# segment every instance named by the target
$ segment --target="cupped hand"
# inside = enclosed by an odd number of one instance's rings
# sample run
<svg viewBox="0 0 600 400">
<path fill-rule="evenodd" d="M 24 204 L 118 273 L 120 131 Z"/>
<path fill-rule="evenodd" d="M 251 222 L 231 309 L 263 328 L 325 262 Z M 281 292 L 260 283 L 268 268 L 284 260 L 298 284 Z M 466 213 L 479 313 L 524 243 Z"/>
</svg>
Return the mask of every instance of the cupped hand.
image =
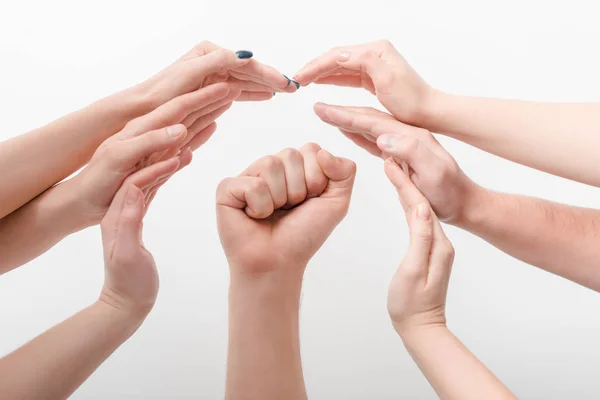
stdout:
<svg viewBox="0 0 600 400">
<path fill-rule="evenodd" d="M 294 92 L 298 89 L 284 76 L 274 68 L 261 63 L 252 58 L 252 52 L 235 52 L 220 47 L 212 43 L 206 41 L 199 44 L 167 68 L 140 84 L 136 88 L 143 98 L 147 106 L 145 111 L 148 112 L 177 97 L 189 93 L 218 82 L 226 82 L 241 93 L 234 99 L 237 101 L 259 101 L 271 99 L 274 92 Z"/>
<path fill-rule="evenodd" d="M 308 262 L 347 213 L 355 176 L 356 166 L 352 161 L 335 157 L 312 142 L 299 149 L 287 149 L 275 155 L 265 157 L 257 161 L 239 176 L 223 180 L 217 189 L 217 215 L 220 238 L 233 273 L 260 274 L 276 270 L 303 270 Z"/>
<path fill-rule="evenodd" d="M 462 170 L 454 159 L 441 145 L 429 131 L 402 123 L 386 113 L 370 108 L 332 106 L 318 103 L 315 107 L 316 114 L 325 122 L 339 129 L 355 143 L 377 157 L 385 158 L 392 157 L 405 167 L 415 185 L 426 197 L 441 221 L 459 225 L 463 221 L 471 206 L 481 191 L 485 190 L 470 179 Z"/>
<path fill-rule="evenodd" d="M 142 224 L 143 218 L 149 205 L 144 195 L 144 191 L 153 187 L 162 179 L 175 171 L 179 166 L 179 160 L 175 158 L 152 165 L 134 173 L 125 180 L 114 197 L 106 214 L 101 223 L 105 265 L 105 282 L 100 296 L 100 300 L 120 310 L 143 315 L 148 313 L 154 304 L 158 293 L 159 281 L 155 263 L 152 255 L 144 246 L 142 239 Z"/>
<path fill-rule="evenodd" d="M 388 159 L 385 163 L 385 172 L 397 191 L 405 212 L 410 231 L 410 242 L 408 250 L 390 284 L 388 295 L 388 311 L 394 327 L 401 335 L 407 331 L 425 326 L 446 325 L 445 309 L 447 292 L 454 256 L 454 248 L 444 233 L 436 216 L 433 212 L 427 200 L 395 161 Z"/>
<path fill-rule="evenodd" d="M 381 103 L 395 118 L 407 123 L 421 126 L 425 117 L 430 109 L 429 105 L 437 92 L 422 79 L 399 53 L 389 41 L 381 40 L 376 42 L 359 45 L 337 47 L 307 63 L 293 78 L 302 86 L 312 83 L 363 88 L 375 95 Z"/>
<path fill-rule="evenodd" d="M 82 214 L 88 224 L 92 225 L 98 223 L 105 214 L 115 194 L 127 176 L 145 167 L 174 158 L 178 159 L 180 170 L 191 162 L 192 152 L 206 142 L 216 129 L 215 119 L 228 109 L 233 98 L 239 94 L 239 90 L 232 90 L 227 83 L 219 83 L 176 98 L 166 103 L 150 113 L 131 121 L 124 129 L 101 144 L 86 167 L 67 184 L 72 185 L 77 191 Z M 156 191 L 171 175 L 162 178 L 154 187 L 144 189 L 144 195 L 149 201 L 153 198 Z"/>
</svg>

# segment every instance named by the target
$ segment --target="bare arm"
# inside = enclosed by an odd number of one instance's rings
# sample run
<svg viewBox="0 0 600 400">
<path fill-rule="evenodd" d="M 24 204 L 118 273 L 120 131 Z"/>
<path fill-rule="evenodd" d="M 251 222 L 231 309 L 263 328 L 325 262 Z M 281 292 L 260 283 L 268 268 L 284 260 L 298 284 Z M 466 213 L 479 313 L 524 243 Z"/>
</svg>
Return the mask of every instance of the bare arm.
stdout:
<svg viewBox="0 0 600 400">
<path fill-rule="evenodd" d="M 108 97 L 36 130 L 0 143 L 0 218 L 7 215 L 71 174 L 84 165 L 103 141 L 122 129 L 128 121 L 152 111 L 170 100 L 222 81 L 226 81 L 239 92 L 239 101 L 259 101 L 271 99 L 275 91 L 294 92 L 297 88 L 273 68 L 251 59 L 252 53 L 241 54 L 226 50 L 208 42 L 203 42 L 167 68 L 145 81 L 127 90 Z"/>
<path fill-rule="evenodd" d="M 57 400 L 69 397 L 97 368 L 109 356 L 136 331 L 145 316 L 130 315 L 102 301 L 99 301 L 44 333 L 22 347 L 0 360 L 0 392 L 4 397 L 16 400 L 37 399 Z"/>
<path fill-rule="evenodd" d="M 597 167 L 598 155 L 600 151 L 600 104 L 575 104 L 541 103 L 521 101 L 479 98 L 449 95 L 438 93 L 431 100 L 428 117 L 423 119 L 422 126 L 432 131 L 442 133 L 499 156 L 552 174 L 595 186 L 600 186 L 600 171 Z"/>
<path fill-rule="evenodd" d="M 299 335 L 299 312 L 302 275 L 289 277 L 285 276 L 277 277 L 271 276 L 257 279 L 232 276 L 229 299 L 229 345 L 227 367 L 227 399 L 305 399 L 306 395 L 301 363 Z"/>
<path fill-rule="evenodd" d="M 439 396 L 443 400 L 474 400 L 483 399 L 490 400 L 517 399 L 480 360 L 445 326 L 434 325 L 421 327 L 410 332 L 404 332 L 401 336 L 405 347 Z"/>
<path fill-rule="evenodd" d="M 468 350 L 447 328 L 445 312 L 447 291 L 454 257 L 454 251 L 429 203 L 395 161 L 388 159 L 385 164 L 386 173 L 396 188 L 407 218 L 410 231 L 410 244 L 407 252 L 391 282 L 388 295 L 388 310 L 395 330 L 401 337 L 407 349 L 441 400 L 516 399 L 512 394 L 493 373 Z"/>
<path fill-rule="evenodd" d="M 479 236 L 501 250 L 525 262 L 566 278 L 600 292 L 600 250 L 598 243 L 600 236 L 600 210 L 575 207 L 523 196 L 499 193 L 481 189 L 470 199 L 464 215 L 456 225 Z"/>
</svg>

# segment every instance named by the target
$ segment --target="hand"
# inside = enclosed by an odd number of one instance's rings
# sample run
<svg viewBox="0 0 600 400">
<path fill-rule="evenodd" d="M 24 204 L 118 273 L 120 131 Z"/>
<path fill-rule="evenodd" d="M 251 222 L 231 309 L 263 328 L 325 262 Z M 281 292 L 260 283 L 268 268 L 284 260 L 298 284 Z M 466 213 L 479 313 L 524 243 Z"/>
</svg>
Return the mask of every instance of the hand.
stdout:
<svg viewBox="0 0 600 400">
<path fill-rule="evenodd" d="M 148 112 L 168 101 L 179 96 L 218 82 L 227 82 L 235 89 L 239 91 L 236 101 L 259 101 L 271 99 L 274 92 L 296 92 L 296 87 L 289 80 L 272 67 L 262 64 L 251 58 L 252 54 L 246 51 L 240 59 L 237 53 L 224 49 L 209 42 L 202 42 L 170 66 L 136 87 L 136 92 L 140 94 L 146 104 L 145 112 Z"/>
<path fill-rule="evenodd" d="M 394 160 L 388 159 L 385 163 L 385 172 L 397 191 L 405 212 L 410 231 L 410 246 L 390 285 L 388 296 L 388 310 L 395 329 L 402 335 L 406 331 L 427 325 L 446 325 L 445 304 L 449 280 L 454 257 L 454 249 L 444 233 L 436 216 L 432 211 L 426 198 L 420 193 L 406 173 L 405 174 Z"/>
<path fill-rule="evenodd" d="M 144 316 L 152 309 L 158 293 L 159 281 L 155 263 L 152 254 L 145 249 L 142 240 L 142 220 L 150 203 L 145 200 L 144 192 L 155 185 L 159 181 L 173 172 L 178 166 L 178 159 L 170 159 L 145 168 L 133 174 L 127 178 L 115 195 L 106 214 L 101 223 L 105 265 L 105 282 L 101 293 L 100 300 L 122 311 Z"/>
<path fill-rule="evenodd" d="M 226 83 L 219 83 L 173 99 L 145 116 L 133 120 L 120 132 L 106 140 L 97 150 L 83 171 L 66 184 L 72 185 L 77 192 L 82 215 L 89 226 L 98 223 L 105 214 L 115 194 L 127 176 L 140 169 L 156 163 L 174 158 L 178 158 L 178 170 L 191 163 L 192 152 L 206 142 L 216 129 L 215 119 L 230 107 L 233 96 L 239 95 L 239 90 L 232 90 Z M 147 200 L 151 200 L 158 189 L 171 175 L 161 178 L 157 183 L 143 192 Z"/>
<path fill-rule="evenodd" d="M 432 98 L 438 93 L 422 79 L 403 58 L 389 41 L 383 40 L 361 45 L 337 47 L 311 61 L 296 74 L 294 78 L 300 85 L 307 85 L 313 83 L 364 88 L 376 96 L 381 103 L 396 119 L 415 125 L 422 126 Z"/>
<path fill-rule="evenodd" d="M 343 107 L 318 104 L 315 108 L 317 115 L 325 122 L 338 128 L 358 145 L 374 155 L 384 158 L 393 157 L 397 162 L 405 164 L 413 182 L 429 201 L 439 219 L 445 222 L 459 225 L 464 221 L 474 201 L 484 189 L 471 180 L 460 168 L 454 159 L 441 145 L 429 131 L 401 123 L 386 113 L 370 108 Z"/>
<path fill-rule="evenodd" d="M 308 262 L 347 213 L 353 186 L 356 168 L 352 161 L 335 157 L 315 144 L 307 144 L 299 150 L 287 149 L 276 155 L 264 157 L 253 164 L 239 176 L 223 180 L 217 189 L 217 217 L 220 237 L 232 271 L 250 274 L 260 274 L 272 271 L 296 268 L 302 271 Z"/>
</svg>

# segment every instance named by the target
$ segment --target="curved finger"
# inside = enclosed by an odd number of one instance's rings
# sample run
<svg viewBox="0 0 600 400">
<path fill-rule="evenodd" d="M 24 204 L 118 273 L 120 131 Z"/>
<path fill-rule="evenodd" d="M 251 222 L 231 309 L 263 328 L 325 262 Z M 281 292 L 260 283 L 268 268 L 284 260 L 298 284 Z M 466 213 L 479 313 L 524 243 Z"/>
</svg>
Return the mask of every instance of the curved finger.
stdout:
<svg viewBox="0 0 600 400">
<path fill-rule="evenodd" d="M 307 191 L 307 198 L 318 197 L 324 192 L 327 187 L 329 180 L 321 168 L 317 159 L 317 156 L 322 147 L 314 143 L 307 143 L 299 149 L 303 157 L 305 175 L 305 179 Z"/>
<path fill-rule="evenodd" d="M 293 84 L 289 84 L 284 87 L 275 86 L 271 85 L 267 82 L 259 78 L 237 71 L 230 71 L 230 75 L 238 81 L 242 82 L 252 83 L 257 86 L 248 86 L 255 89 L 253 90 L 248 89 L 248 91 L 278 92 L 282 92 L 293 93 L 297 91 L 297 87 Z M 240 85 L 239 87 L 243 90 L 246 90 L 245 87 Z"/>
<path fill-rule="evenodd" d="M 243 176 L 261 177 L 268 185 L 273 201 L 275 209 L 278 209 L 284 206 L 287 202 L 287 193 L 285 169 L 282 160 L 276 156 L 267 156 L 258 160 L 248 167 L 249 168 L 240 175 Z"/>
<path fill-rule="evenodd" d="M 242 92 L 238 98 L 237 97 L 236 101 L 241 102 L 253 102 L 264 101 L 269 100 L 273 98 L 275 94 L 272 92 Z"/>
<path fill-rule="evenodd" d="M 196 150 L 207 142 L 214 133 L 215 133 L 217 126 L 216 122 L 214 122 L 208 126 L 203 130 L 195 135 L 194 137 L 188 144 L 192 152 Z"/>
<path fill-rule="evenodd" d="M 301 203 L 306 199 L 307 191 L 305 179 L 304 162 L 302 154 L 299 150 L 290 148 L 282 150 L 277 156 L 283 162 L 287 193 L 287 200 L 285 206 L 287 208 L 293 207 Z"/>
<path fill-rule="evenodd" d="M 142 190 L 153 185 L 161 179 L 176 171 L 180 164 L 179 158 L 173 158 L 168 160 L 162 161 L 140 170 L 128 177 L 125 181 L 126 183 L 134 185 Z"/>
<path fill-rule="evenodd" d="M 262 178 L 246 176 L 232 178 L 227 178 L 220 183 L 217 190 L 217 207 L 235 210 L 243 210 L 249 217 L 257 219 L 263 219 L 269 217 L 274 212 L 275 208 L 268 185 Z"/>
<path fill-rule="evenodd" d="M 418 174 L 422 174 L 431 169 L 435 169 L 438 164 L 441 168 L 439 157 L 430 150 L 426 144 L 420 140 L 412 136 L 407 136 L 392 134 L 381 135 L 377 140 L 377 145 L 380 150 L 388 155 L 394 157 L 395 161 L 399 163 L 404 162 Z"/>
<path fill-rule="evenodd" d="M 382 157 L 382 152 L 376 144 L 369 140 L 368 140 L 362 135 L 346 131 L 340 129 L 340 132 L 354 143 L 376 157 Z"/>
<path fill-rule="evenodd" d="M 405 276 L 422 280 L 426 282 L 428 278 L 431 251 L 432 251 L 434 240 L 434 235 L 432 211 L 427 201 L 417 205 L 410 212 L 406 214 L 407 221 L 410 228 L 410 242 L 409 247 L 399 270 Z"/>
<path fill-rule="evenodd" d="M 400 202 L 405 212 L 410 212 L 410 210 L 414 210 L 417 205 L 422 203 L 426 203 L 427 199 L 422 194 L 416 187 L 410 178 L 392 158 L 387 158 L 384 164 L 384 169 L 387 176 L 390 181 L 394 186 L 398 194 Z"/>
<path fill-rule="evenodd" d="M 239 68 L 235 68 L 235 71 L 245 74 L 251 77 L 256 78 L 270 86 L 281 88 L 285 88 L 291 83 L 283 74 L 272 67 L 261 63 L 253 59 Z"/>
</svg>

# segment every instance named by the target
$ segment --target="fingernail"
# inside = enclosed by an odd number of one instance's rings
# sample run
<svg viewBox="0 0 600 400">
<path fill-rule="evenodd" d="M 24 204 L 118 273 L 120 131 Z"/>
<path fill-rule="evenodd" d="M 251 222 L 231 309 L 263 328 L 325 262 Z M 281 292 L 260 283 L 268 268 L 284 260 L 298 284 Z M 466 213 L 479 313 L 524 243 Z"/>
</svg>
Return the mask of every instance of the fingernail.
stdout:
<svg viewBox="0 0 600 400">
<path fill-rule="evenodd" d="M 289 85 L 292 81 L 289 77 L 283 74 L 282 75 L 288 80 L 288 84 L 285 86 L 289 86 Z"/>
<path fill-rule="evenodd" d="M 351 53 L 347 51 L 341 51 L 338 55 L 338 60 L 341 61 L 347 61 L 350 59 L 351 55 Z"/>
<path fill-rule="evenodd" d="M 394 147 L 396 143 L 396 137 L 392 135 L 382 135 L 379 139 L 379 141 L 383 147 L 390 149 L 394 148 Z"/>
<path fill-rule="evenodd" d="M 295 84 L 296 88 L 299 89 L 301 85 L 297 82 L 295 80 L 291 80 L 291 82 Z"/>
<path fill-rule="evenodd" d="M 417 212 L 418 217 L 423 220 L 429 220 L 431 213 L 430 208 L 427 204 L 423 203 L 418 205 Z"/>
<path fill-rule="evenodd" d="M 126 200 L 125 203 L 127 206 L 131 206 L 136 204 L 139 192 L 137 188 L 133 187 L 130 187 L 127 192 Z"/>
<path fill-rule="evenodd" d="M 245 50 L 240 50 L 235 52 L 236 56 L 240 59 L 248 59 L 253 57 L 253 52 Z"/>
<path fill-rule="evenodd" d="M 185 127 L 182 125 L 176 125 L 168 127 L 167 126 L 166 132 L 168 136 L 172 137 L 176 137 L 180 135 L 185 131 Z"/>
</svg>

